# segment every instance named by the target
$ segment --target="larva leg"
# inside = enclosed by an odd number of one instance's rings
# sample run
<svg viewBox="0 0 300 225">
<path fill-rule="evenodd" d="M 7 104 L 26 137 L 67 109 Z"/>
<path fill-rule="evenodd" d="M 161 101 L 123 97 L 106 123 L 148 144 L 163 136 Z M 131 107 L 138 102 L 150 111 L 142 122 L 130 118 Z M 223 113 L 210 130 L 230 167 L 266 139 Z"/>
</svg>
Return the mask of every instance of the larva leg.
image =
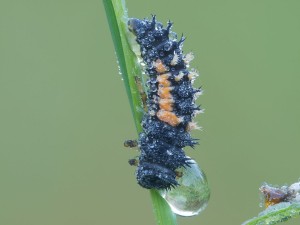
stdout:
<svg viewBox="0 0 300 225">
<path fill-rule="evenodd" d="M 133 148 L 138 146 L 138 144 L 137 140 L 128 140 L 124 141 L 124 147 L 126 147 Z"/>
<path fill-rule="evenodd" d="M 129 165 L 134 166 L 138 166 L 139 160 L 135 158 L 133 159 L 129 159 L 128 161 Z"/>
</svg>

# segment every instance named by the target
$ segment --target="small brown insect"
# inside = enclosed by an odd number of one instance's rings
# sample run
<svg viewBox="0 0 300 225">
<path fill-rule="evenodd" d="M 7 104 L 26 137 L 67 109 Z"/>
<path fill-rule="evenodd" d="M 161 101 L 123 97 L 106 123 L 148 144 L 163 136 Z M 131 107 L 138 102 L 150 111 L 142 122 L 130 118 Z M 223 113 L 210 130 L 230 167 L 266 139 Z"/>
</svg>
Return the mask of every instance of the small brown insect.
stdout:
<svg viewBox="0 0 300 225">
<path fill-rule="evenodd" d="M 273 205 L 283 202 L 288 202 L 295 197 L 295 193 L 294 191 L 289 189 L 287 186 L 279 187 L 273 187 L 267 184 L 261 186 L 260 189 L 259 189 L 263 195 L 264 199 L 264 203 L 266 208 Z"/>
</svg>

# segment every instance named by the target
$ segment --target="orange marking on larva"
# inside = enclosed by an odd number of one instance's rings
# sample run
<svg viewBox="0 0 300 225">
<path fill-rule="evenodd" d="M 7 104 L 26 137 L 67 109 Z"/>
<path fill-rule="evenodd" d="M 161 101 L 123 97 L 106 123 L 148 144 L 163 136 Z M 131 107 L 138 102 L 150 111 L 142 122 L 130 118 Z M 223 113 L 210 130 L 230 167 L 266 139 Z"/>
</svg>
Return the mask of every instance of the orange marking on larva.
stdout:
<svg viewBox="0 0 300 225">
<path fill-rule="evenodd" d="M 158 94 L 160 98 L 164 99 L 168 99 L 172 98 L 171 90 L 174 88 L 170 87 L 159 87 L 158 90 Z"/>
<path fill-rule="evenodd" d="M 158 83 L 163 86 L 165 87 L 169 87 L 171 84 L 171 83 L 168 79 L 170 75 L 171 74 L 167 73 L 165 74 L 159 75 L 157 78 Z"/>
<path fill-rule="evenodd" d="M 161 110 L 164 110 L 170 112 L 174 109 L 173 108 L 171 104 L 164 103 L 160 103 L 159 106 Z"/>
<path fill-rule="evenodd" d="M 159 102 L 158 100 L 160 110 L 156 114 L 158 118 L 159 119 L 164 122 L 167 123 L 172 126 L 177 126 L 181 121 L 182 123 L 182 119 L 177 117 L 172 111 L 173 111 L 173 105 L 174 101 L 172 97 L 171 91 L 174 87 L 171 87 L 171 83 L 168 79 L 170 76 L 169 72 L 165 74 L 160 75 L 157 77 L 158 85 L 158 96 L 160 97 Z"/>
<path fill-rule="evenodd" d="M 159 73 L 163 73 L 167 71 L 167 69 L 165 65 L 164 65 L 160 59 L 157 59 L 154 63 L 154 65 L 156 69 L 157 72 Z"/>
<path fill-rule="evenodd" d="M 172 99 L 160 99 L 159 102 L 159 106 L 161 110 L 163 110 L 171 112 L 173 109 L 172 105 L 173 105 L 174 100 Z"/>
<path fill-rule="evenodd" d="M 167 123 L 172 126 L 176 126 L 182 122 L 182 119 L 178 117 L 172 112 L 167 111 L 163 110 L 159 110 L 157 113 L 157 117 L 162 121 Z"/>
</svg>

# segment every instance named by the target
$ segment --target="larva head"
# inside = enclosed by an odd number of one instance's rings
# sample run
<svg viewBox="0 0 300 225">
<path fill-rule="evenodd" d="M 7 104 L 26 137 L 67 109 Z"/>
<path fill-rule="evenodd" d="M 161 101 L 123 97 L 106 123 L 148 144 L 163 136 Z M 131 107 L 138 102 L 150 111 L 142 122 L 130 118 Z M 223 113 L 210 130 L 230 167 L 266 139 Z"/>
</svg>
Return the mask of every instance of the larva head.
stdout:
<svg viewBox="0 0 300 225">
<path fill-rule="evenodd" d="M 135 18 L 129 18 L 128 23 L 128 27 L 129 31 L 133 33 L 134 35 L 138 37 L 142 37 L 148 32 L 152 30 L 153 32 L 157 26 L 162 27 L 161 23 L 157 23 L 155 17 L 156 16 L 152 16 L 152 20 L 148 20 L 146 19 L 142 20 Z"/>
<path fill-rule="evenodd" d="M 137 169 L 136 174 L 137 180 L 139 184 L 140 185 L 145 188 L 150 189 L 169 189 L 178 185 L 177 181 L 175 180 L 176 176 L 175 172 L 169 169 L 156 164 L 149 163 L 143 162 L 145 163 L 140 163 L 140 164 Z"/>
<path fill-rule="evenodd" d="M 141 28 L 145 27 L 144 22 L 143 20 L 138 19 L 134 18 L 130 18 L 128 21 L 128 27 L 129 31 L 136 35 L 137 35 L 137 34 L 140 30 Z"/>
</svg>

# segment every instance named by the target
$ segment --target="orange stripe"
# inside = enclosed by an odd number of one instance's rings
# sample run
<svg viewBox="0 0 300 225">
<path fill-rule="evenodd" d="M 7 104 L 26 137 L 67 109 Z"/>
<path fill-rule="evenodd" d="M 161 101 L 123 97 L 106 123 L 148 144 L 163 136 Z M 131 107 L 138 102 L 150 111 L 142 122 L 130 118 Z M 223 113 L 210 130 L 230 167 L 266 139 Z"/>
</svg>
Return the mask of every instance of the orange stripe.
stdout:
<svg viewBox="0 0 300 225">
<path fill-rule="evenodd" d="M 157 78 L 157 80 L 160 86 L 161 85 L 165 87 L 170 87 L 171 85 L 171 83 L 168 79 L 170 75 L 167 73 L 165 74 L 159 75 Z"/>
<path fill-rule="evenodd" d="M 159 73 L 163 73 L 167 71 L 167 69 L 165 65 L 164 65 L 160 59 L 159 59 L 155 61 L 154 64 L 155 67 L 157 72 Z"/>
<path fill-rule="evenodd" d="M 159 110 L 157 113 L 157 117 L 162 121 L 167 123 L 172 126 L 176 126 L 182 122 L 182 121 L 183 120 L 178 117 L 172 112 L 167 111 L 163 110 Z"/>
<path fill-rule="evenodd" d="M 160 99 L 159 101 L 159 105 L 160 109 L 167 111 L 172 112 L 173 109 L 172 104 L 174 102 L 173 99 Z"/>
<path fill-rule="evenodd" d="M 170 92 L 172 89 L 171 87 L 159 87 L 158 92 L 159 97 L 163 99 L 168 99 L 172 98 L 172 96 Z"/>
</svg>

